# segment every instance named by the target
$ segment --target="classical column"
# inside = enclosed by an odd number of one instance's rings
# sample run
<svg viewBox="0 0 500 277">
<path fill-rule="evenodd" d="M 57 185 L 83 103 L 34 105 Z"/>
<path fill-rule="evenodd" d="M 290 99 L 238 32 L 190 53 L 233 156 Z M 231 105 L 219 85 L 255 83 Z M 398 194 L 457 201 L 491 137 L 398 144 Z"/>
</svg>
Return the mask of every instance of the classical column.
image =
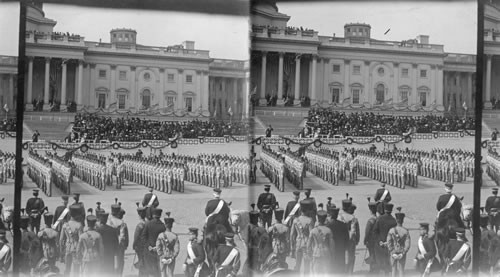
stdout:
<svg viewBox="0 0 500 277">
<path fill-rule="evenodd" d="M 49 96 L 50 90 L 49 92 L 50 86 L 50 64 L 51 58 L 45 58 L 45 71 L 44 90 L 44 105 L 43 110 L 46 110 L 50 109 L 49 100 Z"/>
<path fill-rule="evenodd" d="M 436 104 L 439 105 L 443 105 L 443 65 L 437 65 L 437 89 L 436 93 L 437 95 L 437 99 Z"/>
<path fill-rule="evenodd" d="M 112 64 L 111 66 L 110 64 L 110 94 L 109 101 L 106 101 L 107 105 L 106 105 L 108 109 L 110 104 L 116 103 L 116 107 L 118 106 L 116 94 L 116 69 L 117 65 Z"/>
<path fill-rule="evenodd" d="M 472 86 L 472 79 L 473 73 L 471 72 L 467 72 L 467 90 L 465 93 L 465 100 L 468 112 L 472 107 L 472 103 L 471 98 L 473 89 Z"/>
<path fill-rule="evenodd" d="M 443 89 L 443 102 L 442 102 L 445 109 L 447 109 L 449 104 L 448 101 L 448 95 L 447 91 L 444 91 Z M 448 85 L 449 79 L 449 75 L 450 73 L 448 72 L 443 74 L 444 78 L 443 76 L 444 87 L 448 88 L 448 92 L 450 89 L 449 88 L 450 86 Z"/>
<path fill-rule="evenodd" d="M 260 99 L 261 99 L 260 104 L 267 104 L 267 101 L 265 100 L 266 94 L 266 77 L 267 57 L 267 52 L 263 51 L 262 53 L 261 70 L 261 95 Z"/>
<path fill-rule="evenodd" d="M 311 104 L 316 104 L 314 103 L 318 102 L 317 96 L 316 85 L 316 81 L 317 59 L 317 55 L 312 55 L 312 71 L 311 76 L 312 74 L 311 81 Z"/>
<path fill-rule="evenodd" d="M 344 60 L 344 84 L 343 99 L 351 97 L 350 90 L 349 91 L 350 79 L 350 60 Z M 350 99 L 350 103 L 353 103 L 353 99 Z M 342 99 L 341 104 L 343 101 Z"/>
<path fill-rule="evenodd" d="M 300 103 L 300 59 L 301 59 L 300 55 L 296 55 L 295 61 L 296 65 L 295 72 L 295 82 L 294 86 L 295 86 L 294 104 L 296 104 Z"/>
<path fill-rule="evenodd" d="M 430 93 L 430 97 L 432 100 L 433 103 L 434 101 L 437 105 L 436 88 L 436 75 L 435 73 L 436 69 L 435 65 L 431 65 L 427 76 L 430 77 L 430 88 L 431 92 Z"/>
<path fill-rule="evenodd" d="M 491 97 L 491 71 L 492 55 L 486 55 L 487 59 L 486 76 L 486 86 L 485 90 L 486 92 L 484 102 L 484 109 L 490 109 L 492 108 Z"/>
<path fill-rule="evenodd" d="M 283 68 L 284 52 L 279 52 L 279 56 L 278 73 L 278 92 L 277 99 L 279 104 L 277 105 L 283 105 L 283 99 L 282 101 L 283 95 Z"/>
<path fill-rule="evenodd" d="M 248 118 L 249 114 L 250 106 L 250 73 L 246 71 L 245 76 L 243 88 L 243 98 L 242 96 L 243 102 L 243 113 L 242 117 L 244 118 Z"/>
<path fill-rule="evenodd" d="M 394 79 L 393 86 L 394 84 L 393 92 L 393 96 L 394 102 L 401 102 L 402 100 L 403 99 L 399 99 L 399 63 L 395 62 L 393 63 L 394 73 Z M 400 100 L 395 100 L 398 99 Z"/>
<path fill-rule="evenodd" d="M 183 92 L 184 88 L 183 87 L 184 81 L 183 77 L 184 79 L 183 69 L 178 69 L 178 77 L 177 100 L 177 106 L 173 108 L 175 109 L 184 109 L 183 102 Z"/>
<path fill-rule="evenodd" d="M 209 111 L 209 92 L 210 94 L 209 85 L 209 80 L 208 71 L 203 71 L 203 78 L 202 82 L 203 92 L 203 101 L 201 105 L 203 110 L 205 111 Z"/>
<path fill-rule="evenodd" d="M 365 101 L 371 104 L 372 103 L 371 99 L 372 91 L 370 88 L 370 65 L 370 61 L 364 61 L 364 69 L 365 73 L 363 74 L 364 82 L 364 90 L 365 98 L 364 96 Z"/>
<path fill-rule="evenodd" d="M 412 80 L 412 94 L 413 92 L 415 102 L 413 103 L 420 103 L 420 99 L 418 93 L 417 87 L 418 71 L 418 64 L 412 64 L 413 77 Z M 429 98 L 428 100 L 426 96 L 426 105 L 428 106 L 430 105 Z"/>
<path fill-rule="evenodd" d="M 67 60 L 63 60 L 62 63 L 62 72 L 61 91 L 61 110 L 66 109 L 67 105 L 66 106 L 67 100 Z"/>
<path fill-rule="evenodd" d="M 25 102 L 26 104 L 26 109 L 27 111 L 31 111 L 33 108 L 32 101 L 33 77 L 33 65 L 34 57 L 30 56 L 26 58 L 28 58 L 28 73 L 27 92 L 27 98 Z"/>
<path fill-rule="evenodd" d="M 97 97 L 95 93 L 95 79 L 96 75 L 95 71 L 96 65 L 95 63 L 90 63 L 92 64 L 89 64 L 90 69 L 89 78 L 89 105 L 92 106 L 97 107 Z"/>
<path fill-rule="evenodd" d="M 322 100 L 326 100 L 329 103 L 333 102 L 332 101 L 332 97 L 329 92 L 329 80 L 330 64 L 330 60 L 326 58 L 324 58 L 323 61 L 324 70 L 323 75 L 324 73 L 323 86 L 323 96 Z"/>
<path fill-rule="evenodd" d="M 14 90 L 14 74 L 9 74 L 9 88 L 6 101 L 5 102 L 7 105 L 9 110 L 15 110 L 15 107 L 13 106 Z"/>
<path fill-rule="evenodd" d="M 238 80 L 239 79 L 235 78 L 233 80 L 233 93 L 232 91 L 233 103 L 232 108 L 233 118 L 238 118 L 238 115 L 240 111 L 238 109 Z"/>
<path fill-rule="evenodd" d="M 164 108 L 165 106 L 165 102 L 164 104 L 165 99 L 164 94 L 164 81 L 165 69 L 163 68 L 159 68 L 159 72 L 160 78 L 159 83 L 160 81 L 159 87 L 159 91 L 157 99 L 159 107 L 157 108 Z"/>
<path fill-rule="evenodd" d="M 78 63 L 78 76 L 77 97 L 77 107 L 80 108 L 83 106 L 83 95 L 82 91 L 83 73 L 83 60 L 79 60 Z"/>
<path fill-rule="evenodd" d="M 140 106 L 137 101 L 138 97 L 137 96 L 138 94 L 136 86 L 136 68 L 135 66 L 131 66 L 130 68 L 131 72 L 131 83 L 129 97 L 129 101 L 133 103 L 129 103 L 129 107 L 131 108 L 135 108 L 138 111 Z"/>
</svg>

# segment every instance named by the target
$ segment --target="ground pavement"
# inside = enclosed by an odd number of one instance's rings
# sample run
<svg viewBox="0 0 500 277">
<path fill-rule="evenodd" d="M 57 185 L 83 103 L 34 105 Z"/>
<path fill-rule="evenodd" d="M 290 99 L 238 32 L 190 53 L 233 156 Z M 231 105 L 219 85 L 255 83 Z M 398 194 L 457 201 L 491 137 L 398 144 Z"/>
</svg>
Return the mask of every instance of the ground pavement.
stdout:
<svg viewBox="0 0 500 277">
<path fill-rule="evenodd" d="M 425 222 L 434 223 L 437 214 L 436 203 L 439 196 L 444 193 L 444 183 L 419 176 L 419 184 L 417 188 L 409 187 L 402 189 L 386 186 L 391 193 L 395 212 L 397 207 L 401 207 L 406 216 L 403 226 L 410 230 L 411 246 L 406 262 L 406 275 L 419 275 L 414 269 L 414 258 L 417 252 L 417 242 L 419 235 L 419 222 Z M 355 214 L 359 221 L 361 233 L 360 242 L 357 247 L 354 274 L 359 276 L 368 274 L 369 266 L 363 261 L 367 256 L 366 248 L 363 244 L 364 235 L 366 223 L 370 216 L 367 197 L 373 198 L 376 191 L 380 186 L 380 182 L 358 175 L 358 181 L 352 186 L 346 181 L 341 181 L 339 186 L 334 186 L 308 172 L 304 181 L 304 188 L 312 188 L 311 196 L 315 198 L 317 204 L 322 203 L 326 206 L 328 196 L 332 196 L 334 205 L 341 207 L 341 201 L 346 198 L 346 193 L 353 198 L 353 202 L 357 207 Z M 473 150 L 473 138 L 467 139 L 453 139 L 425 141 L 416 141 L 412 144 L 399 143 L 397 148 L 412 148 L 429 150 L 435 147 L 459 148 Z M 463 204 L 473 204 L 473 178 L 468 178 L 465 182 L 455 183 L 454 192 L 459 197 L 464 196 Z M 285 192 L 280 192 L 273 186 L 271 190 L 275 195 L 281 207 L 286 207 L 286 203 L 292 200 L 292 193 L 296 188 L 286 180 Z M 264 185 L 270 182 L 258 169 L 257 183 L 252 185 L 250 198 L 256 203 L 259 194 L 263 192 Z M 486 182 L 483 194 L 489 194 L 489 188 L 492 184 L 488 177 L 484 177 Z M 294 259 L 288 258 L 289 267 L 293 268 L 295 263 Z M 361 146 L 350 145 L 346 147 L 368 147 L 371 145 Z M 376 144 L 378 149 L 383 148 L 383 144 Z M 468 238 L 472 241 L 471 233 L 467 231 Z M 260 147 L 256 146 L 256 152 L 260 153 Z M 300 194 L 302 200 L 305 194 Z M 292 150 L 297 148 L 292 146 Z"/>
<path fill-rule="evenodd" d="M 186 182 L 184 193 L 174 192 L 170 194 L 155 192 L 159 199 L 159 207 L 163 209 L 163 216 L 168 211 L 175 220 L 172 232 L 179 233 L 180 247 L 180 253 L 176 262 L 175 276 L 183 276 L 182 265 L 187 255 L 188 227 L 194 227 L 203 228 L 205 217 L 204 211 L 207 201 L 212 199 L 212 188 L 192 183 Z M 132 248 L 133 239 L 135 228 L 139 220 L 136 210 L 136 202 L 142 202 L 143 195 L 149 191 L 146 187 L 127 181 L 120 191 L 112 187 L 107 187 L 105 191 L 101 191 L 83 182 L 75 177 L 72 186 L 72 193 L 82 193 L 80 198 L 86 209 L 95 208 L 98 201 L 102 203 L 102 208 L 109 212 L 116 196 L 126 212 L 124 219 L 128 227 L 130 242 L 126 252 L 125 261 L 124 276 L 137 276 L 138 272 L 133 266 L 135 253 Z M 212 145 L 206 144 L 195 146 L 180 146 L 176 150 L 164 149 L 165 154 L 174 151 L 178 154 L 186 154 L 195 155 L 200 152 L 209 153 L 225 153 L 242 156 L 248 153 L 248 143 L 233 143 L 222 145 Z M 231 208 L 241 210 L 249 210 L 249 205 L 247 200 L 248 186 L 234 183 L 232 187 L 222 189 L 222 198 L 227 201 L 232 201 Z M 41 193 L 41 197 L 52 213 L 62 202 L 60 197 L 61 193 L 56 190 L 53 197 L 47 197 Z M 25 185 L 22 191 L 22 198 L 21 202 L 24 207 L 28 198 L 32 196 L 32 190 L 36 185 L 25 175 Z M 242 262 L 246 261 L 246 251 L 241 241 L 237 237 L 235 241 L 242 256 Z M 142 149 L 145 155 L 149 155 L 149 150 Z M 64 264 L 58 264 L 60 269 L 64 269 Z M 69 204 L 74 202 L 71 198 Z"/>
</svg>

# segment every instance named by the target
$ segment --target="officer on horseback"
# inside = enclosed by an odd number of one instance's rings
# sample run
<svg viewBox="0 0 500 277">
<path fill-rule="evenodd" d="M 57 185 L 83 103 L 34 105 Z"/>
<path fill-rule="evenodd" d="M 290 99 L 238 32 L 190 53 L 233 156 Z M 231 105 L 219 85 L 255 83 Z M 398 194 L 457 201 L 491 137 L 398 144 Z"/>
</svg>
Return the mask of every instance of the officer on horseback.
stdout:
<svg viewBox="0 0 500 277">
<path fill-rule="evenodd" d="M 209 200 L 206 205 L 205 212 L 206 217 L 207 215 L 206 222 L 207 226 L 213 224 L 220 224 L 225 227 L 227 232 L 231 232 L 232 229 L 229 222 L 230 209 L 228 203 L 221 198 L 221 194 L 222 190 L 219 188 L 214 188 L 213 193 L 214 199 Z"/>
<path fill-rule="evenodd" d="M 453 211 L 454 217 L 459 227 L 464 228 L 464 223 L 460 217 L 462 208 L 461 198 L 460 200 L 456 195 L 452 193 L 453 188 L 453 184 L 449 183 L 445 183 L 445 191 L 446 193 L 441 195 L 438 200 L 436 207 L 438 211 L 437 217 L 439 218 L 440 213 L 445 210 L 449 209 Z"/>
<path fill-rule="evenodd" d="M 470 245 L 467 242 L 465 235 L 465 228 L 455 228 L 456 235 L 456 239 L 451 239 L 447 245 L 444 254 L 444 258 L 446 262 L 446 266 L 445 271 L 446 274 L 461 275 L 466 274 L 468 268 L 471 262 L 471 254 L 472 250 Z"/>
<path fill-rule="evenodd" d="M 376 193 L 375 194 L 374 200 L 377 204 L 377 211 L 380 215 L 384 214 L 384 205 L 388 203 L 392 200 L 391 195 L 388 189 L 385 188 L 386 183 L 384 181 L 381 185 L 381 188 L 377 189 Z"/>
</svg>

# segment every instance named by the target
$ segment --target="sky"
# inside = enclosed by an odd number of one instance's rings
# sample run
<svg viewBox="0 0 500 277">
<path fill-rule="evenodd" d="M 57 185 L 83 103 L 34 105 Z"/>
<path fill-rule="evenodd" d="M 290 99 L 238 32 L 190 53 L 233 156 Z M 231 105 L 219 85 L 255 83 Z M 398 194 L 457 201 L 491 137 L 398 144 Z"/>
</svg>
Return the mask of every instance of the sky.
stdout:
<svg viewBox="0 0 500 277">
<path fill-rule="evenodd" d="M 279 12 L 289 15 L 291 18 L 288 23 L 289 26 L 302 27 L 319 31 L 319 35 L 331 36 L 335 33 L 337 37 L 344 37 L 344 24 L 349 23 L 366 23 L 371 25 L 371 38 L 381 40 L 398 41 L 415 38 L 419 35 L 429 35 L 430 44 L 443 44 L 445 52 L 471 54 L 476 54 L 477 42 L 477 1 L 458 1 L 436 2 L 385 1 L 383 2 L 313 2 L 306 5 L 299 3 L 277 3 Z M 385 35 L 383 34 L 389 29 L 391 30 Z"/>
<path fill-rule="evenodd" d="M 137 44 L 153 46 L 163 46 L 176 45 L 188 40 L 195 41 L 195 48 L 201 50 L 210 50 L 210 58 L 248 60 L 249 45 L 248 38 L 249 22 L 247 16 L 216 15 L 210 14 L 144 10 L 122 10 L 51 4 L 44 4 L 44 11 L 46 17 L 57 21 L 54 31 L 75 33 L 85 37 L 86 41 L 96 41 L 109 42 L 110 38 L 109 31 L 115 28 L 130 28 L 137 31 Z"/>
<path fill-rule="evenodd" d="M 0 39 L 0 55 L 11 56 L 18 56 L 18 48 L 19 26 L 20 7 L 19 3 L 5 3 L 0 1 Z"/>
</svg>

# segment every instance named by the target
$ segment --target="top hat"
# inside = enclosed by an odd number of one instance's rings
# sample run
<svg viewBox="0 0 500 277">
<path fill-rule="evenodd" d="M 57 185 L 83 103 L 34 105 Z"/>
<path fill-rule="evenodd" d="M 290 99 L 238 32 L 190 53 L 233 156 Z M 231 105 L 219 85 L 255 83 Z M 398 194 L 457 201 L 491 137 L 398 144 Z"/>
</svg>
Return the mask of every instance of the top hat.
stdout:
<svg viewBox="0 0 500 277">
<path fill-rule="evenodd" d="M 52 224 L 54 216 L 52 213 L 46 213 L 42 216 L 44 216 L 44 220 L 45 224 L 50 226 Z"/>
<path fill-rule="evenodd" d="M 164 218 L 165 225 L 172 225 L 174 222 L 175 221 L 174 218 L 169 217 L 165 217 L 167 218 Z"/>
<path fill-rule="evenodd" d="M 190 227 L 189 229 L 188 227 L 189 233 L 197 235 L 198 233 L 198 231 L 199 229 L 195 227 Z"/>
<path fill-rule="evenodd" d="M 384 207 L 385 212 L 390 212 L 388 213 L 392 212 L 394 205 L 390 203 L 386 203 L 385 202 Z"/>
<path fill-rule="evenodd" d="M 301 195 L 300 194 L 300 191 L 294 191 L 293 194 L 297 196 Z"/>
<path fill-rule="evenodd" d="M 283 219 L 284 211 L 283 209 L 276 209 L 274 212 L 276 220 L 281 220 Z"/>
<path fill-rule="evenodd" d="M 420 227 L 425 229 L 428 230 L 429 230 L 429 223 L 419 223 Z"/>
<path fill-rule="evenodd" d="M 257 211 L 250 211 L 249 214 L 250 223 L 255 224 L 257 223 L 260 215 L 261 214 Z"/>
<path fill-rule="evenodd" d="M 159 217 L 157 218 L 161 217 L 161 215 L 163 211 L 162 209 L 158 208 L 154 208 L 152 212 L 152 215 L 155 217 Z"/>
</svg>

